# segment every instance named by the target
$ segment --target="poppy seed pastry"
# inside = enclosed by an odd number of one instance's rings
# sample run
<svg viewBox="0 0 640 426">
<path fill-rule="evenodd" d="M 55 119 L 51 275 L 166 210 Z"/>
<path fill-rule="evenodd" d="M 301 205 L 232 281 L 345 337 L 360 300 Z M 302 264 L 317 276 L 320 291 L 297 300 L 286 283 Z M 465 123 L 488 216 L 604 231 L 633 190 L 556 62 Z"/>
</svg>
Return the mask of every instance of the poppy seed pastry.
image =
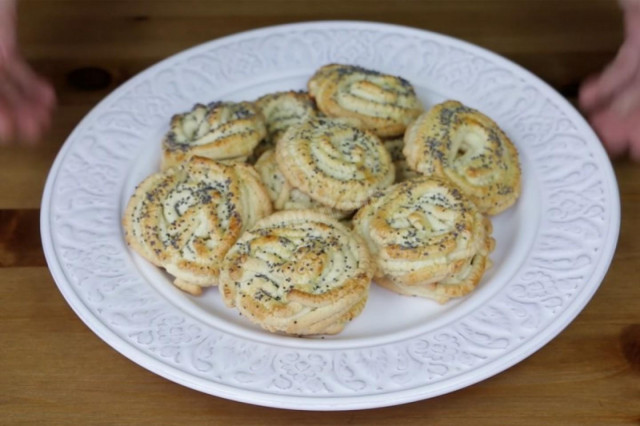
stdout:
<svg viewBox="0 0 640 426">
<path fill-rule="evenodd" d="M 485 115 L 456 101 L 448 101 L 437 105 L 423 114 L 410 125 L 404 136 L 405 147 L 403 151 L 410 167 L 423 175 L 434 175 L 448 178 L 485 213 L 492 215 L 498 214 L 513 205 L 520 195 L 521 187 L 521 173 L 518 152 L 511 141 L 495 122 Z"/>
<path fill-rule="evenodd" d="M 175 278 L 174 283 L 178 288 L 195 295 L 201 294 L 203 287 L 217 285 L 220 265 L 225 254 L 245 230 L 261 218 L 271 213 L 271 204 L 267 192 L 254 169 L 246 164 L 225 165 L 200 157 L 193 157 L 180 165 L 149 176 L 137 187 L 126 208 L 123 220 L 126 241 L 131 248 L 155 265 L 163 268 Z"/>
<path fill-rule="evenodd" d="M 274 149 L 269 149 L 262 154 L 254 166 L 263 181 L 271 199 L 275 210 L 289 210 L 312 209 L 325 213 L 337 219 L 342 219 L 352 214 L 353 210 L 338 210 L 322 204 L 312 199 L 306 194 L 290 184 L 285 178 L 280 170 L 276 161 Z"/>
<path fill-rule="evenodd" d="M 367 204 L 357 212 L 353 220 L 354 230 L 363 237 L 377 266 L 374 281 L 380 285 L 401 294 L 431 298 L 443 303 L 454 297 L 460 297 L 470 292 L 476 287 L 485 271 L 491 264 L 488 256 L 496 244 L 491 235 L 492 228 L 490 220 L 480 212 L 473 203 L 464 197 L 459 190 L 444 179 L 437 178 L 419 177 L 395 185 L 373 196 Z"/>
<path fill-rule="evenodd" d="M 392 184 L 395 177 L 395 170 L 389 154 L 378 137 L 372 133 L 364 131 L 338 120 L 326 118 L 316 118 L 288 129 L 276 145 L 276 159 L 279 169 L 289 183 L 322 204 L 340 210 L 353 210 L 361 207 L 373 193 Z"/>
<path fill-rule="evenodd" d="M 405 157 L 403 153 L 404 143 L 403 138 L 401 137 L 383 141 L 383 143 L 390 155 L 395 168 L 395 183 L 402 182 L 422 175 L 421 174 L 411 169 L 408 165 Z"/>
<path fill-rule="evenodd" d="M 249 102 L 215 102 L 208 105 L 196 104 L 191 111 L 181 114 L 177 114 L 172 117 L 169 131 L 163 141 L 163 151 L 162 168 L 166 169 L 176 165 L 194 156 L 198 156 L 218 160 L 234 160 L 243 161 L 252 153 L 254 149 L 266 136 L 266 129 L 264 118 L 255 105 Z"/>
<path fill-rule="evenodd" d="M 220 292 L 226 306 L 237 308 L 244 317 L 269 331 L 293 335 L 335 334 L 341 331 L 347 323 L 361 313 L 367 300 L 372 273 L 369 253 L 361 238 L 334 219 L 324 214 L 309 210 L 290 210 L 278 212 L 261 220 L 243 234 L 226 255 L 220 277 Z"/>
<path fill-rule="evenodd" d="M 277 141 L 289 127 L 300 124 L 308 119 L 316 116 L 317 110 L 315 104 L 307 92 L 287 91 L 267 94 L 257 99 L 255 104 L 261 112 L 265 120 L 267 132 L 266 146 L 264 150 L 275 147 Z"/>
<path fill-rule="evenodd" d="M 352 65 L 330 64 L 322 67 L 312 76 L 308 83 L 309 93 L 315 101 L 320 111 L 330 117 L 342 117 L 356 119 L 361 123 L 360 127 L 371 131 L 382 138 L 395 137 L 403 134 L 408 124 L 416 118 L 423 110 L 412 85 L 406 80 L 399 77 L 385 74 Z"/>
</svg>

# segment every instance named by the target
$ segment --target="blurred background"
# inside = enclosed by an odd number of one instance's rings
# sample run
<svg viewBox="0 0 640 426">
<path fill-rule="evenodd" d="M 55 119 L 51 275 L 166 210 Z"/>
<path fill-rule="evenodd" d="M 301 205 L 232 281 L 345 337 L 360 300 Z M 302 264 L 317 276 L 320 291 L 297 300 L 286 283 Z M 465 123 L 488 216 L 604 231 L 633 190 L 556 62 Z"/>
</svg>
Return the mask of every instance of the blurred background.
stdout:
<svg viewBox="0 0 640 426">
<path fill-rule="evenodd" d="M 43 163 L 51 163 L 58 149 L 81 118 L 104 97 L 123 82 L 156 62 L 192 46 L 241 31 L 278 24 L 315 20 L 360 20 L 394 23 L 443 33 L 477 44 L 500 54 L 532 71 L 570 99 L 575 99 L 579 82 L 587 75 L 597 71 L 613 57 L 622 40 L 622 16 L 616 0 L 412 0 L 392 1 L 370 0 L 235 0 L 231 1 L 199 0 L 18 0 L 19 42 L 24 53 L 37 70 L 52 81 L 57 89 L 59 104 L 53 128 L 35 156 L 25 148 L 14 147 L 15 155 L 2 157 L 5 163 L 0 165 L 0 192 L 12 193 L 10 204 L 1 208 L 38 208 L 40 192 L 16 190 L 21 187 L 43 186 L 45 178 Z M 42 162 L 31 168 L 32 161 Z"/>
</svg>

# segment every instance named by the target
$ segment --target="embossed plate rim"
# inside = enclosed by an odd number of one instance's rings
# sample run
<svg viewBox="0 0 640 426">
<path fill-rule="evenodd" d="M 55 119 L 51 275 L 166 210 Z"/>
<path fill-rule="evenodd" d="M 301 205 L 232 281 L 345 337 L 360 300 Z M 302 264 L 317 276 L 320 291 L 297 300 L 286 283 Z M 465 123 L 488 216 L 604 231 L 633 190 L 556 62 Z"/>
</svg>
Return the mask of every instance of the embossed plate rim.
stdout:
<svg viewBox="0 0 640 426">
<path fill-rule="evenodd" d="M 161 376 L 191 388 L 225 398 L 261 405 L 285 408 L 316 410 L 342 410 L 380 407 L 419 400 L 447 393 L 478 382 L 505 370 L 533 353 L 557 335 L 579 314 L 598 288 L 610 264 L 614 252 L 620 225 L 620 211 L 618 190 L 612 168 L 595 135 L 577 112 L 549 86 L 527 71 L 505 59 L 482 48 L 454 38 L 418 29 L 388 24 L 344 21 L 327 21 L 290 24 L 253 30 L 211 41 L 176 54 L 147 69 L 118 88 L 95 107 L 73 131 L 59 153 L 48 177 L 42 201 L 41 228 L 43 246 L 50 270 L 62 294 L 76 313 L 90 329 L 116 350 L 135 362 Z M 377 392 L 373 386 L 348 394 L 328 391 L 323 394 L 273 392 L 229 384 L 222 379 L 215 381 L 180 368 L 135 344 L 132 335 L 124 336 L 104 322 L 79 294 L 70 281 L 67 269 L 56 252 L 57 242 L 53 233 L 63 231 L 55 229 L 52 199 L 61 168 L 69 152 L 78 145 L 76 139 L 100 112 L 149 75 L 189 55 L 218 46 L 225 46 L 262 36 L 314 29 L 317 32 L 340 31 L 369 31 L 392 34 L 431 41 L 472 54 L 497 64 L 513 73 L 544 94 L 554 108 L 558 108 L 585 138 L 591 156 L 597 164 L 610 204 L 605 214 L 609 219 L 597 263 L 585 285 L 575 295 L 568 306 L 556 316 L 554 322 L 507 351 L 481 365 L 449 376 L 439 381 L 419 383 L 415 385 L 395 388 L 388 383 L 380 385 L 385 389 Z M 436 343 L 441 335 L 432 334 Z M 278 361 L 286 361 L 284 353 Z M 273 347 L 274 352 L 283 348 Z M 383 351 L 387 348 L 372 348 Z"/>
</svg>

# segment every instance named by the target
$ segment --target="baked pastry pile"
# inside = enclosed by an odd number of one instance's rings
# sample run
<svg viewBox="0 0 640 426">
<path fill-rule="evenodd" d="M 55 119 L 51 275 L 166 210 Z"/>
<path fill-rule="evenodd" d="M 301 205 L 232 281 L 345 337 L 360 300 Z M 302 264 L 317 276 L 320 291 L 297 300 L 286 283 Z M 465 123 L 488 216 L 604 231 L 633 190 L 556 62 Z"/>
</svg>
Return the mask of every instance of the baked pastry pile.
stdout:
<svg viewBox="0 0 640 426">
<path fill-rule="evenodd" d="M 173 276 L 176 287 L 198 296 L 204 287 L 217 286 L 225 304 L 268 331 L 294 335 L 337 334 L 364 309 L 372 279 L 375 283 L 400 294 L 429 298 L 442 303 L 473 291 L 492 262 L 489 257 L 495 245 L 490 217 L 514 205 L 520 193 L 520 168 L 517 150 L 504 132 L 487 116 L 456 101 L 447 101 L 425 111 L 408 80 L 351 65 L 332 64 L 321 67 L 308 81 L 308 92 L 291 91 L 266 94 L 252 102 L 218 102 L 195 105 L 191 111 L 175 115 L 163 143 L 162 171 L 149 176 L 136 189 L 122 218 L 126 241 L 132 249 Z"/>
</svg>

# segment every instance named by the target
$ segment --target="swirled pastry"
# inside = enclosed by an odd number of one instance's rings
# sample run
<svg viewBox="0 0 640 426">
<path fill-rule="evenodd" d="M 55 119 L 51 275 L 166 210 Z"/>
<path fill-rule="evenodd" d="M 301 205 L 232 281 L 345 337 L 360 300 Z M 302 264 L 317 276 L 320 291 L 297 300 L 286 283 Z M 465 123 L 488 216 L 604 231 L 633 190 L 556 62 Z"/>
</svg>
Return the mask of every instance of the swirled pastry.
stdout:
<svg viewBox="0 0 640 426">
<path fill-rule="evenodd" d="M 253 150 L 266 136 L 266 129 L 263 116 L 253 104 L 248 102 L 216 102 L 208 105 L 196 104 L 190 112 L 174 115 L 171 120 L 171 127 L 163 142 L 163 169 L 174 166 L 195 155 L 216 160 L 244 160 L 251 154 Z"/>
<path fill-rule="evenodd" d="M 411 179 L 422 175 L 419 173 L 411 169 L 408 165 L 405 157 L 403 153 L 404 144 L 403 137 L 399 138 L 391 139 L 383 141 L 384 146 L 390 154 L 393 163 L 395 168 L 395 181 L 396 183 Z"/>
<path fill-rule="evenodd" d="M 375 192 L 391 184 L 395 177 L 395 171 L 389 154 L 378 137 L 368 131 L 364 131 L 339 121 L 325 118 L 316 118 L 289 129 L 278 142 L 276 149 L 276 159 L 279 168 L 289 183 L 322 204 L 341 210 L 358 209 Z"/>
<path fill-rule="evenodd" d="M 250 165 L 242 164 L 226 165 L 200 157 L 193 157 L 180 165 L 149 176 L 137 187 L 127 206 L 123 219 L 126 242 L 137 252 L 155 265 L 162 267 L 175 277 L 174 284 L 186 292 L 196 295 L 200 294 L 203 287 L 217 285 L 220 265 L 225 254 L 245 229 L 251 226 L 259 219 L 271 213 L 271 205 L 268 195 L 257 174 Z"/>
<path fill-rule="evenodd" d="M 256 103 L 266 120 L 267 130 L 270 139 L 276 142 L 289 127 L 299 124 L 315 116 L 317 110 L 313 101 L 307 92 L 288 91 L 286 92 L 278 92 L 265 95 L 259 98 Z"/>
<path fill-rule="evenodd" d="M 405 147 L 403 151 L 411 168 L 422 174 L 447 177 L 457 185 L 478 207 L 482 212 L 492 215 L 500 213 L 515 203 L 521 192 L 521 172 L 519 163 L 518 152 L 511 141 L 495 122 L 485 115 L 456 101 L 448 101 L 435 106 L 410 125 L 404 137 Z"/>
<path fill-rule="evenodd" d="M 337 219 L 342 219 L 348 216 L 353 212 L 349 210 L 338 210 L 322 204 L 312 199 L 306 194 L 290 184 L 285 178 L 279 168 L 275 158 L 275 149 L 270 149 L 262 154 L 254 166 L 266 187 L 273 204 L 274 210 L 290 210 L 313 209 L 329 215 Z"/>
<path fill-rule="evenodd" d="M 375 282 L 393 291 L 403 294 L 431 298 L 443 303 L 453 297 L 463 296 L 474 289 L 491 263 L 488 257 L 494 246 L 494 239 L 490 236 L 492 229 L 490 221 L 448 181 L 438 178 L 419 177 L 393 186 L 375 195 L 355 216 L 353 221 L 355 231 L 364 238 L 377 265 L 377 271 L 374 278 Z"/>
<path fill-rule="evenodd" d="M 267 94 L 257 99 L 255 104 L 261 112 L 265 120 L 267 132 L 267 136 L 254 150 L 248 161 L 252 164 L 256 162 L 265 151 L 275 148 L 277 141 L 290 126 L 299 124 L 316 115 L 317 109 L 314 102 L 306 92 L 287 91 Z"/>
<path fill-rule="evenodd" d="M 330 117 L 345 117 L 359 120 L 361 128 L 367 129 L 384 138 L 399 136 L 403 134 L 408 124 L 416 118 L 423 110 L 412 86 L 408 81 L 398 77 L 385 74 L 355 66 L 335 64 L 330 64 L 319 69 L 308 82 L 309 93 L 315 100 L 320 111 Z"/>
<path fill-rule="evenodd" d="M 372 273 L 369 253 L 364 243 L 358 236 L 327 215 L 308 210 L 290 210 L 276 213 L 260 221 L 243 235 L 226 255 L 220 277 L 220 291 L 225 304 L 230 307 L 236 307 L 244 317 L 270 331 L 296 335 L 334 334 L 341 331 L 347 323 L 360 314 L 366 302 Z"/>
</svg>

